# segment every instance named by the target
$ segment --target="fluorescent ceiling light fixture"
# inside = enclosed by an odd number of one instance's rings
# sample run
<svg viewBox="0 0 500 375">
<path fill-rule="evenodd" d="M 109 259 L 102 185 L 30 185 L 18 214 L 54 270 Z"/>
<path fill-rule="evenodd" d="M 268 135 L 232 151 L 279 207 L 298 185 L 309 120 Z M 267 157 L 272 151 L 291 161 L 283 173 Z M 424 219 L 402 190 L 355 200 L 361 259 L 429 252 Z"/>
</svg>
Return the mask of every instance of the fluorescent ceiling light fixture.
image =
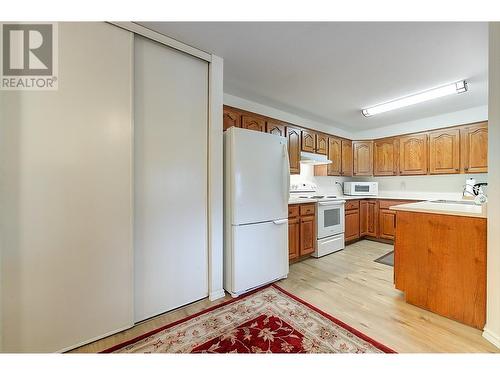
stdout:
<svg viewBox="0 0 500 375">
<path fill-rule="evenodd" d="M 462 93 L 468 90 L 467 82 L 463 80 L 457 82 L 433 89 L 395 100 L 368 108 L 362 110 L 362 114 L 366 117 L 369 117 L 381 113 L 405 107 L 415 104 L 449 95 Z"/>
</svg>

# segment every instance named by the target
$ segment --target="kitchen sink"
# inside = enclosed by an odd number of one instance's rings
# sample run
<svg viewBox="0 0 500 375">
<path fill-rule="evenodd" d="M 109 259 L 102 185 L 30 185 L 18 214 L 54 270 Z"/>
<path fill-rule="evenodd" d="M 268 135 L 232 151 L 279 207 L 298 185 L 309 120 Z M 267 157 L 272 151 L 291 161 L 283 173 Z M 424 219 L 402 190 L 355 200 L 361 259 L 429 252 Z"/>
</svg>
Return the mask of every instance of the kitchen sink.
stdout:
<svg viewBox="0 0 500 375">
<path fill-rule="evenodd" d="M 438 203 L 453 204 L 472 205 L 476 205 L 474 201 L 470 201 L 452 200 L 433 200 L 435 201 L 430 201 L 430 203 Z"/>
</svg>

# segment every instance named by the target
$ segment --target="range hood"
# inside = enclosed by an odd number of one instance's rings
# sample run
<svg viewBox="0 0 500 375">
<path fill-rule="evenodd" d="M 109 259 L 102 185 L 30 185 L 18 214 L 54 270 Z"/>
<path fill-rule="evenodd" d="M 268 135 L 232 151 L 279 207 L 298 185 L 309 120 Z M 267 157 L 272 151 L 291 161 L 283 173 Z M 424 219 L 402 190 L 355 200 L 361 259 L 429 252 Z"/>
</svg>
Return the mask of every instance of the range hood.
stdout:
<svg viewBox="0 0 500 375">
<path fill-rule="evenodd" d="M 300 163 L 304 164 L 313 165 L 327 165 L 332 163 L 332 161 L 328 160 L 326 156 L 324 155 L 307 152 L 301 152 L 300 157 L 301 155 Z"/>
</svg>

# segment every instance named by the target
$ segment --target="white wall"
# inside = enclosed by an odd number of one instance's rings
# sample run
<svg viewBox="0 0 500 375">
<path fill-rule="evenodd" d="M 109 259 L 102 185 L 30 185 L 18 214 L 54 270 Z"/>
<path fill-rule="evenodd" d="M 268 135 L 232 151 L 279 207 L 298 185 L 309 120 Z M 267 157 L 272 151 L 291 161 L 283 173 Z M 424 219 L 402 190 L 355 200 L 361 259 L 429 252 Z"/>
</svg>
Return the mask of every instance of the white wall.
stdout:
<svg viewBox="0 0 500 375">
<path fill-rule="evenodd" d="M 209 226 L 208 230 L 209 240 L 208 246 L 209 252 L 209 300 L 215 300 L 224 297 L 225 293 L 223 289 L 223 125 L 222 121 L 223 115 L 222 111 L 223 101 L 223 59 L 212 54 L 212 60 L 209 65 L 209 128 L 208 135 L 209 167 L 208 207 L 209 219 L 208 217 Z"/>
<path fill-rule="evenodd" d="M 426 131 L 451 126 L 466 124 L 476 122 L 488 120 L 488 107 L 487 105 L 470 108 L 463 110 L 440 115 L 407 122 L 395 124 L 384 127 L 359 131 L 352 131 L 339 128 L 335 123 L 329 124 L 321 123 L 314 121 L 265 105 L 239 97 L 225 93 L 224 96 L 224 104 L 257 113 L 305 127 L 354 140 L 374 139 L 415 132 Z"/>
<path fill-rule="evenodd" d="M 320 194 L 329 195 L 342 195 L 342 188 L 336 182 L 342 183 L 350 179 L 338 176 L 314 176 L 314 167 L 310 165 L 305 164 L 301 164 L 301 171 L 300 175 L 290 175 L 290 184 L 296 184 L 304 182 L 311 182 L 316 184 L 318 188 L 317 192 Z"/>
<path fill-rule="evenodd" d="M 274 118 L 285 122 L 289 122 L 296 125 L 332 134 L 350 139 L 352 139 L 352 133 L 343 129 L 336 127 L 335 124 L 327 124 L 321 123 L 300 117 L 296 115 L 265 105 L 239 97 L 225 93 L 224 96 L 224 104 Z"/>
<path fill-rule="evenodd" d="M 444 197 L 449 197 L 449 199 L 458 199 L 462 196 L 462 191 L 466 178 L 471 177 L 477 180 L 475 182 L 488 182 L 488 174 L 448 175 L 424 176 L 398 176 L 376 177 L 349 177 L 327 176 L 314 176 L 314 167 L 301 164 L 301 175 L 292 175 L 290 180 L 291 184 L 303 182 L 312 182 L 316 184 L 318 188 L 318 193 L 323 194 L 342 194 L 340 187 L 336 182 L 342 183 L 345 181 L 375 181 L 379 183 L 379 191 L 382 193 L 388 192 L 407 193 L 438 193 Z M 487 187 L 485 190 L 488 193 Z"/>
<path fill-rule="evenodd" d="M 411 192 L 448 193 L 453 196 L 456 195 L 457 200 L 461 196 L 466 179 L 470 177 L 475 179 L 478 182 L 488 182 L 488 174 L 454 174 L 452 175 L 437 175 L 415 176 L 396 176 L 374 177 L 353 177 L 348 180 L 355 181 L 375 181 L 379 183 L 379 191 L 384 192 L 386 191 Z M 487 187 L 485 190 L 487 194 Z"/>
<path fill-rule="evenodd" d="M 450 126 L 466 124 L 476 122 L 488 120 L 488 106 L 486 105 L 440 115 L 402 123 L 395 124 L 384 127 L 362 131 L 354 132 L 354 139 L 359 140 L 380 138 L 397 135 L 415 132 L 426 131 Z"/>
<path fill-rule="evenodd" d="M 482 106 L 418 120 L 365 131 L 349 132 L 334 126 L 311 121 L 283 111 L 242 98 L 224 93 L 224 104 L 261 114 L 288 122 L 336 135 L 358 140 L 379 138 L 412 132 L 425 131 L 450 126 L 488 120 L 488 106 Z M 379 191 L 422 192 L 444 193 L 449 194 L 450 199 L 456 199 L 460 197 L 466 177 L 473 177 L 478 182 L 488 182 L 488 174 L 460 175 L 416 176 L 403 176 L 356 178 L 330 177 L 320 176 L 314 177 L 312 166 L 301 165 L 301 175 L 291 175 L 291 182 L 308 181 L 316 183 L 320 192 L 325 193 L 338 194 L 336 182 L 360 180 L 371 181 L 379 181 Z"/>
<path fill-rule="evenodd" d="M 488 237 L 487 241 L 488 245 L 487 262 L 487 319 L 483 336 L 500 348 L 500 22 L 490 23 L 489 44 L 489 142 L 488 148 L 489 154 L 489 186 L 488 223 Z"/>
</svg>

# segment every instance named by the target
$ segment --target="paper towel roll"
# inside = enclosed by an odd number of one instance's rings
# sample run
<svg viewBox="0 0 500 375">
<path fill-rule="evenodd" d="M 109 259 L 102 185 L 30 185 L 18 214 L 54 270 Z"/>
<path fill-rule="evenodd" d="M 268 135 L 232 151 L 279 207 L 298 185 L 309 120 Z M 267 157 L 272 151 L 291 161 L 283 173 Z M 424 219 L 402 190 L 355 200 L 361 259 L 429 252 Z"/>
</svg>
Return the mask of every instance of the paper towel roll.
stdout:
<svg viewBox="0 0 500 375">
<path fill-rule="evenodd" d="M 473 178 L 467 178 L 463 194 L 463 198 L 466 199 L 473 199 L 475 198 L 475 194 L 474 193 L 473 188 L 476 183 L 476 180 Z"/>
</svg>

